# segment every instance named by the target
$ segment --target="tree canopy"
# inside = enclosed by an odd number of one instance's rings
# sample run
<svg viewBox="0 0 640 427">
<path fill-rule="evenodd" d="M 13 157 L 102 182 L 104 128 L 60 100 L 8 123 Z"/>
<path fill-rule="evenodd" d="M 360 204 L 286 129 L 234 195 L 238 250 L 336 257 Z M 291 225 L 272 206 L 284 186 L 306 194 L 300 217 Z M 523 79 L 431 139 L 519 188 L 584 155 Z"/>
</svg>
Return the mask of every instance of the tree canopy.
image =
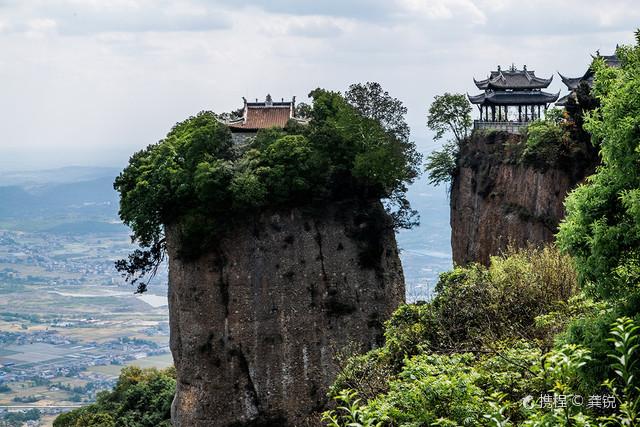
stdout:
<svg viewBox="0 0 640 427">
<path fill-rule="evenodd" d="M 433 102 L 429 108 L 427 119 L 427 126 L 435 132 L 434 140 L 440 140 L 447 132 L 451 132 L 456 142 L 460 144 L 468 138 L 472 126 L 471 111 L 471 105 L 465 95 L 459 94 L 443 93 L 445 94 L 435 96 Z"/>
<path fill-rule="evenodd" d="M 213 112 L 202 112 L 175 125 L 164 139 L 134 154 L 113 185 L 121 194 L 120 217 L 133 231 L 133 239 L 141 246 L 126 259 L 118 261 L 117 267 L 132 283 L 138 283 L 138 292 L 146 291 L 145 276 L 155 270 L 164 257 L 165 247 L 164 226 L 177 224 L 180 235 L 179 257 L 196 257 L 213 246 L 222 233 L 235 221 L 241 221 L 267 208 L 287 208 L 299 206 L 321 206 L 332 200 L 350 199 L 387 200 L 397 227 L 409 227 L 415 223 L 415 214 L 405 197 L 406 188 L 419 174 L 421 157 L 408 137 L 408 128 L 402 117 L 406 111 L 401 102 L 391 97 L 374 82 L 363 85 L 352 85 L 346 95 L 321 89 L 311 91 L 312 104 L 308 113 L 311 122 L 305 126 L 293 123 L 282 129 L 274 128 L 260 131 L 246 147 L 233 146 L 230 129 Z"/>
<path fill-rule="evenodd" d="M 430 184 L 437 185 L 450 182 L 457 168 L 457 160 L 460 146 L 469 136 L 472 124 L 471 115 L 471 105 L 465 95 L 445 93 L 435 97 L 428 111 L 427 126 L 435 132 L 434 140 L 438 140 L 448 133 L 452 135 L 453 139 L 445 143 L 441 150 L 435 150 L 426 158 L 426 168 Z"/>
</svg>

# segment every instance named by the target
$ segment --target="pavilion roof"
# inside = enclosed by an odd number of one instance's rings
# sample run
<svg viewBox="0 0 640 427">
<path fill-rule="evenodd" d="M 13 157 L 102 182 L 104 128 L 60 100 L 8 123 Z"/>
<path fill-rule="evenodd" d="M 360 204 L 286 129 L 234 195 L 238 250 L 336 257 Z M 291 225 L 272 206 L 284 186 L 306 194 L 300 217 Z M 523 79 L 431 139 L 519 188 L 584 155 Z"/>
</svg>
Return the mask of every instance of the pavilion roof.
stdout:
<svg viewBox="0 0 640 427">
<path fill-rule="evenodd" d="M 542 105 L 555 102 L 559 98 L 559 93 L 553 94 L 541 91 L 530 91 L 526 90 L 514 91 L 490 91 L 474 96 L 468 95 L 469 101 L 474 104 L 489 105 Z"/>
<path fill-rule="evenodd" d="M 515 90 L 540 89 L 547 88 L 552 81 L 553 77 L 546 79 L 535 76 L 535 71 L 526 70 L 526 66 L 520 71 L 513 66 L 507 70 L 501 70 L 500 66 L 497 71 L 492 71 L 487 79 L 477 81 L 474 77 L 474 82 L 479 89 L 485 90 L 489 89 L 504 90 L 510 89 Z"/>
<path fill-rule="evenodd" d="M 592 66 L 590 65 L 585 73 L 580 77 L 566 77 L 559 73 L 560 76 L 563 82 L 567 87 L 571 91 L 575 90 L 582 82 L 586 82 L 589 87 L 591 87 L 593 83 L 594 71 Z M 600 55 L 598 51 L 596 56 L 591 55 L 594 60 L 599 58 L 603 59 L 606 65 L 613 67 L 620 67 L 620 61 L 616 54 L 610 55 Z"/>
</svg>

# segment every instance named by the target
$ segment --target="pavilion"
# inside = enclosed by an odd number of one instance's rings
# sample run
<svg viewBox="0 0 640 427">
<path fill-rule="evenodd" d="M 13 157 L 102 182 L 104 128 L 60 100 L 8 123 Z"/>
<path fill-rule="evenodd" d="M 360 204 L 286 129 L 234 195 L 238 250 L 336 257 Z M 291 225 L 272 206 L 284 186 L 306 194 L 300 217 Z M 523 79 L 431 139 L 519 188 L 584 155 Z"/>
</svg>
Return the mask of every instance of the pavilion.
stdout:
<svg viewBox="0 0 640 427">
<path fill-rule="evenodd" d="M 535 72 L 527 70 L 526 65 L 520 71 L 513 65 L 507 70 L 502 70 L 499 65 L 496 71 L 492 71 L 487 79 L 478 81 L 474 77 L 474 82 L 478 88 L 485 92 L 474 96 L 468 95 L 469 101 L 478 107 L 480 114 L 479 120 L 474 120 L 474 129 L 481 129 L 485 128 L 503 130 L 515 133 L 519 133 L 521 127 L 534 120 L 541 118 L 549 106 L 558 99 L 559 93 L 553 94 L 542 91 L 552 82 L 553 76 L 547 79 L 535 76 Z"/>
</svg>

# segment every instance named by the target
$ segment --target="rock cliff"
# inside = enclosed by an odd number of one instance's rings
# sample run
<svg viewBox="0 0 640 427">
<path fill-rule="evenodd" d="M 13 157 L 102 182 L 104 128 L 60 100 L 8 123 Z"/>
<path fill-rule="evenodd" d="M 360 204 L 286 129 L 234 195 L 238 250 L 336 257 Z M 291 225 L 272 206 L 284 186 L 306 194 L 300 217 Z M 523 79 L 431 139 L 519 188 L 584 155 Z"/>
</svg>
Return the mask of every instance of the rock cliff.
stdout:
<svg viewBox="0 0 640 427">
<path fill-rule="evenodd" d="M 503 132 L 474 133 L 470 141 L 461 148 L 458 164 L 458 170 L 452 182 L 450 203 L 451 207 L 452 251 L 454 263 L 463 265 L 473 261 L 488 264 L 490 256 L 498 254 L 510 244 L 519 247 L 553 241 L 558 225 L 564 214 L 563 202 L 569 191 L 594 171 L 597 160 L 594 150 L 588 148 L 571 154 L 552 163 L 544 159 L 522 160 L 521 149 L 521 137 Z"/>
<path fill-rule="evenodd" d="M 379 201 L 334 204 L 312 212 L 296 209 L 265 213 L 231 229 L 220 239 L 215 249 L 195 260 L 187 261 L 178 258 L 175 226 L 166 229 L 169 253 L 169 301 L 171 332 L 170 343 L 177 371 L 177 390 L 172 409 L 172 424 L 177 427 L 307 425 L 309 415 L 324 408 L 328 388 L 337 372 L 336 352 L 349 348 L 365 350 L 380 345 L 383 338 L 382 323 L 404 299 L 404 280 L 391 221 Z"/>
</svg>

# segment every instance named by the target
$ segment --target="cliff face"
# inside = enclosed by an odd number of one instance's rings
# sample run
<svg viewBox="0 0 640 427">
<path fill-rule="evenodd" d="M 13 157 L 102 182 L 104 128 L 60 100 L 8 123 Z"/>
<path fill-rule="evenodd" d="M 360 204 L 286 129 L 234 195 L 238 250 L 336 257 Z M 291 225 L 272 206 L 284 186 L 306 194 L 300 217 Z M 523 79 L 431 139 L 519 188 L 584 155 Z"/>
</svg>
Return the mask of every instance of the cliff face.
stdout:
<svg viewBox="0 0 640 427">
<path fill-rule="evenodd" d="M 461 149 L 458 172 L 452 183 L 450 205 L 451 203 L 452 250 L 454 263 L 463 265 L 472 262 L 488 263 L 491 255 L 497 255 L 510 244 L 519 247 L 553 241 L 558 225 L 564 214 L 563 202 L 568 192 L 594 170 L 597 158 L 592 151 L 582 152 L 567 158 L 560 164 L 549 166 L 541 166 L 539 161 L 530 163 L 514 160 L 516 147 L 520 137 L 499 132 L 488 134 L 474 134 L 470 142 Z"/>
<path fill-rule="evenodd" d="M 313 214 L 292 210 L 267 214 L 229 231 L 215 250 L 194 261 L 182 261 L 176 255 L 176 231 L 167 228 L 170 261 L 169 298 L 171 333 L 170 343 L 177 371 L 177 391 L 172 410 L 173 426 L 303 425 L 308 415 L 323 408 L 327 390 L 337 374 L 336 352 L 348 348 L 369 349 L 381 343 L 383 322 L 404 299 L 404 281 L 394 235 L 389 218 L 379 202 L 362 205 L 348 204 L 329 206 Z"/>
</svg>

